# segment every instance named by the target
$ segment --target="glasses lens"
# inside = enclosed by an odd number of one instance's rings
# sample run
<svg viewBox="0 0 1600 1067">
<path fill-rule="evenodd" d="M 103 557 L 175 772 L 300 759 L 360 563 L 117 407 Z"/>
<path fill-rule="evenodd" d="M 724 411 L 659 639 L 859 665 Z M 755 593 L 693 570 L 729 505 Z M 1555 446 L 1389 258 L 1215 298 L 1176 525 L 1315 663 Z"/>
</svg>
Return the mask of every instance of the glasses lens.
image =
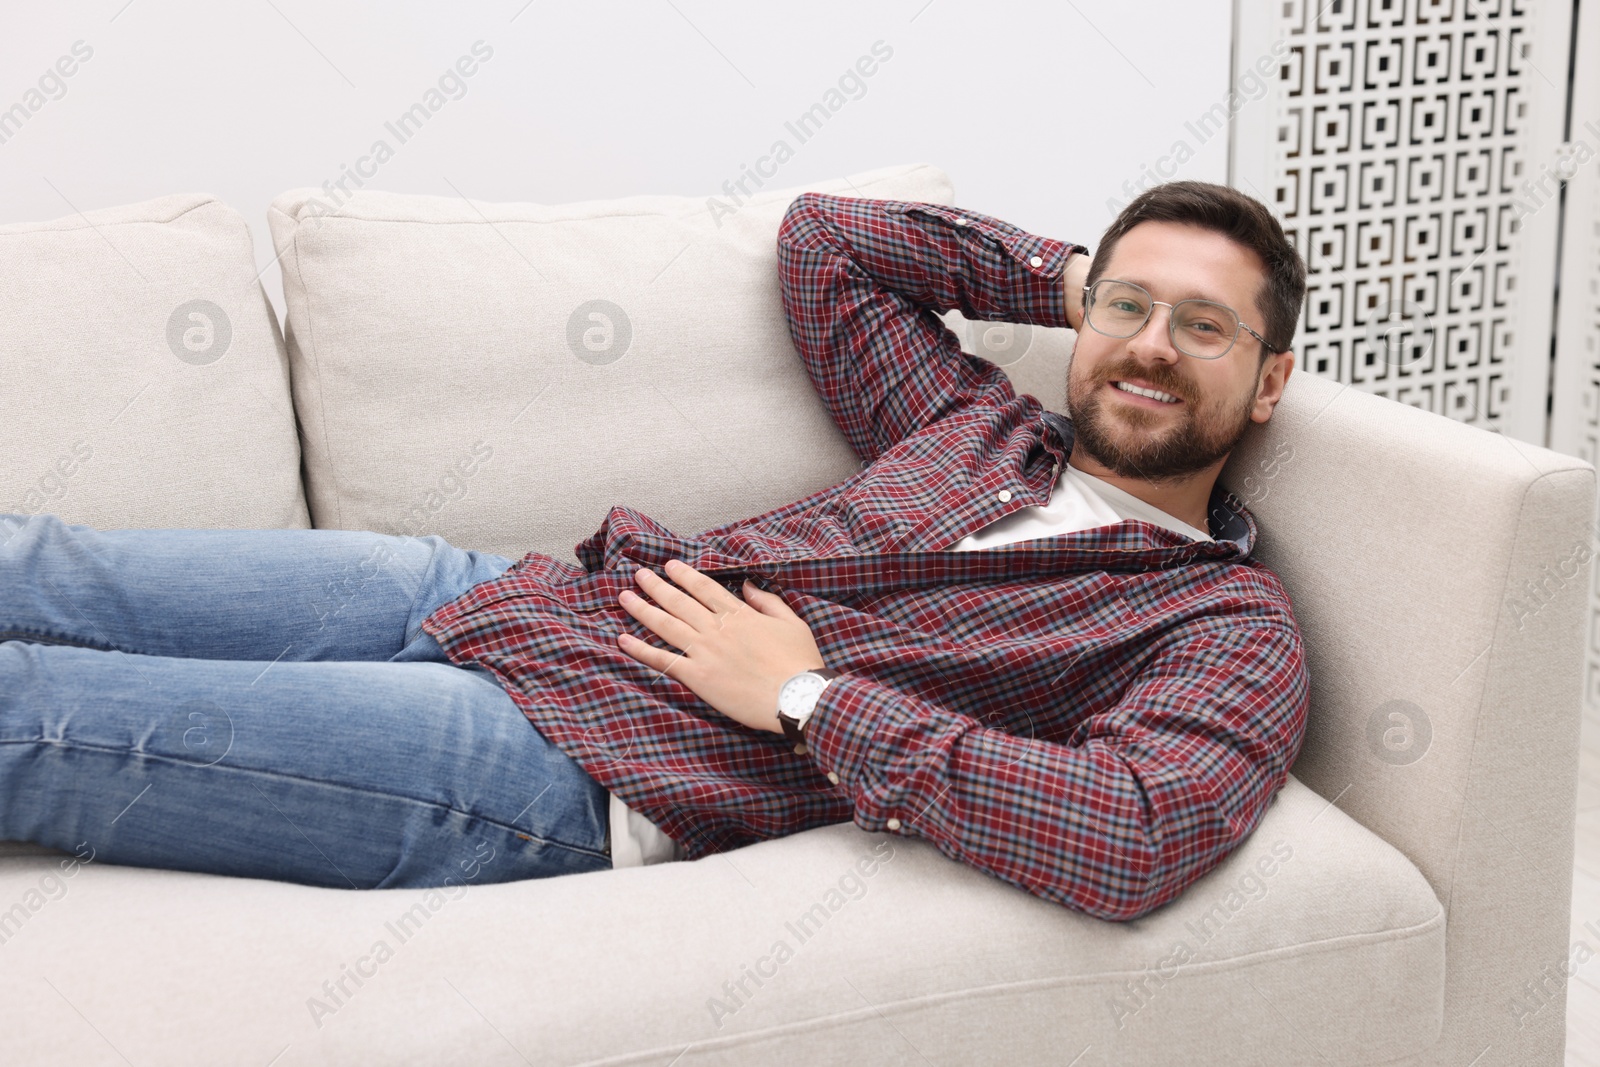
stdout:
<svg viewBox="0 0 1600 1067">
<path fill-rule="evenodd" d="M 1093 286 L 1090 293 L 1088 320 L 1091 327 L 1106 335 L 1119 338 L 1132 336 L 1141 328 L 1150 315 L 1152 297 L 1142 287 L 1126 282 L 1100 280 Z"/>
<path fill-rule="evenodd" d="M 1188 355 L 1204 359 L 1218 358 L 1232 347 L 1238 331 L 1238 320 L 1232 309 L 1214 302 L 1199 300 L 1186 300 L 1178 303 L 1172 310 L 1172 326 L 1176 347 Z"/>
</svg>

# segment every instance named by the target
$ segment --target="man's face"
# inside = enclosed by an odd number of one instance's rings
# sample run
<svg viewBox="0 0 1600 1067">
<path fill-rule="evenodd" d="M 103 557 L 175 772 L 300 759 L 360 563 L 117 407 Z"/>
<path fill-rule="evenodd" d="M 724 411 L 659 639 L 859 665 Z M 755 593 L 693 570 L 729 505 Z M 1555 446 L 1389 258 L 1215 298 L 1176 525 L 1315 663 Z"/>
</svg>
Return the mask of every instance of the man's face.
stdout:
<svg viewBox="0 0 1600 1067">
<path fill-rule="evenodd" d="M 1074 423 L 1076 447 L 1117 475 L 1153 481 L 1173 481 L 1222 464 L 1252 422 L 1267 422 L 1281 382 L 1270 399 L 1259 396 L 1263 377 L 1293 356 L 1270 357 L 1262 366 L 1259 341 L 1242 329 L 1233 347 L 1220 358 L 1202 361 L 1174 349 L 1168 329 L 1170 307 L 1155 305 L 1148 322 L 1134 337 L 1118 339 L 1101 334 L 1085 323 L 1077 339 L 1068 374 L 1067 413 Z M 1188 298 L 1208 299 L 1229 306 L 1248 325 L 1265 335 L 1265 324 L 1254 300 L 1265 274 L 1255 254 L 1217 233 L 1186 224 L 1151 221 L 1138 224 L 1122 236 L 1102 277 L 1141 284 L 1155 300 L 1173 304 Z M 1176 396 L 1178 403 L 1167 403 L 1124 392 L 1111 383 L 1123 381 Z"/>
</svg>

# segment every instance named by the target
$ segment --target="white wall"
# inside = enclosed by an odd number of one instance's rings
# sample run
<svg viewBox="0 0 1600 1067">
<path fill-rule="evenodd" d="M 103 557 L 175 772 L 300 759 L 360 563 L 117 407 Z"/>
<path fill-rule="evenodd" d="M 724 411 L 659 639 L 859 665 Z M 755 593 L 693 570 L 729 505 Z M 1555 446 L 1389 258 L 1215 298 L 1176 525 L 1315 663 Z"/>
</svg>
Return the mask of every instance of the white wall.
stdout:
<svg viewBox="0 0 1600 1067">
<path fill-rule="evenodd" d="M 264 209 L 284 189 L 336 180 L 381 138 L 394 152 L 365 187 L 479 199 L 557 202 L 644 193 L 713 194 L 784 139 L 794 151 L 766 186 L 790 186 L 896 163 L 930 161 L 951 173 L 959 203 L 1043 234 L 1093 244 L 1113 213 L 1106 202 L 1160 163 L 1166 176 L 1226 180 L 1226 136 L 1198 137 L 1191 123 L 1228 96 L 1231 4 L 1220 0 L 1167 0 L 1156 7 L 1089 0 L 979 4 L 973 0 L 736 3 L 717 0 L 606 0 L 583 4 L 512 0 L 457 5 L 295 0 L 114 0 L 52 5 L 0 3 L 0 110 L 23 105 L 0 134 L 0 223 L 48 219 L 182 191 L 209 191 L 239 210 L 253 226 L 259 264 L 272 260 Z M 481 40 L 493 53 L 407 142 L 385 129 Z M 784 126 L 816 103 L 839 105 L 824 127 L 803 143 Z M 826 95 L 879 42 L 890 58 L 832 102 Z M 67 78 L 49 73 L 79 40 L 92 54 Z M 282 317 L 281 285 L 275 266 L 262 277 Z"/>
</svg>

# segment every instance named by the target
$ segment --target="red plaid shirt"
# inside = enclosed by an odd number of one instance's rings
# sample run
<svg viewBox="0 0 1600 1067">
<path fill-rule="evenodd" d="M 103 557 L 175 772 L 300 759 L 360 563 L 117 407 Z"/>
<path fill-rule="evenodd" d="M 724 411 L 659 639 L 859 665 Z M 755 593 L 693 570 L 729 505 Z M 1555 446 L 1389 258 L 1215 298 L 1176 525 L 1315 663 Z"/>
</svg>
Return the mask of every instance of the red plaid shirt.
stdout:
<svg viewBox="0 0 1600 1067">
<path fill-rule="evenodd" d="M 964 353 L 936 313 L 958 307 L 966 317 L 1065 327 L 1064 262 L 1079 246 L 1029 234 L 992 217 L 932 204 L 806 194 L 791 204 L 777 239 L 783 296 L 793 337 L 814 386 L 864 466 L 844 482 L 772 511 L 684 538 L 630 508 L 613 507 L 598 532 L 576 546 L 581 568 L 535 552 L 436 612 L 423 624 L 456 663 L 482 663 L 498 677 L 536 727 L 603 785 L 681 844 L 690 859 L 840 821 L 927 839 L 943 853 L 1049 900 L 1110 920 L 1135 918 L 1173 898 L 1248 837 L 1284 781 L 1304 735 L 1309 686 L 1300 634 L 1280 580 L 1250 556 L 1257 528 L 1238 497 L 1216 488 L 1209 503 L 1212 542 L 1198 542 L 1137 519 L 973 552 L 950 549 L 963 536 L 1023 507 L 1045 504 L 1071 447 L 1072 424 L 1014 389 L 997 366 Z M 801 750 L 780 735 L 739 725 L 617 648 L 620 630 L 660 645 L 616 600 L 638 564 L 657 570 L 677 556 L 736 590 L 745 575 L 777 591 L 810 626 L 827 665 L 845 672 L 822 692 Z"/>
</svg>

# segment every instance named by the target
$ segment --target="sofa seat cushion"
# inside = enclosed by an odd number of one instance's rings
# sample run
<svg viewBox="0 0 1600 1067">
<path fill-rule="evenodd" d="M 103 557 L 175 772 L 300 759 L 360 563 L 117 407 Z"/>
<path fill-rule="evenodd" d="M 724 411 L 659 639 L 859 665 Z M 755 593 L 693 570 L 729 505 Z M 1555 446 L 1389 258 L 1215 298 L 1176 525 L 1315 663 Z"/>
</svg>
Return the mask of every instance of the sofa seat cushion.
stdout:
<svg viewBox="0 0 1600 1067">
<path fill-rule="evenodd" d="M 31 515 L 44 512 L 101 528 L 304 528 L 310 524 L 299 477 L 300 453 L 282 334 L 260 281 L 248 224 L 234 209 L 205 194 L 178 194 L 48 221 L 0 225 L 0 346 L 6 365 L 0 384 L 0 513 Z"/>
<path fill-rule="evenodd" d="M 941 855 L 926 842 L 839 824 L 687 862 L 451 890 L 346 891 L 90 864 L 65 879 L 44 854 L 0 859 L 0 902 L 33 901 L 5 921 L 0 996 L 27 1028 L 0 1028 L 0 1062 L 100 1062 L 108 1039 L 133 1063 L 271 1062 L 352 1063 L 517 1062 L 576 1064 L 666 1064 L 687 1050 L 693 1064 L 924 1063 L 933 1063 L 1262 1065 L 1385 1062 L 1428 1048 L 1440 1034 L 1445 956 L 1444 910 L 1419 872 L 1395 850 L 1292 777 L 1245 845 L 1175 901 L 1141 919 L 1117 925 L 1061 908 Z M 61 888 L 25 897 L 49 878 Z"/>
</svg>

